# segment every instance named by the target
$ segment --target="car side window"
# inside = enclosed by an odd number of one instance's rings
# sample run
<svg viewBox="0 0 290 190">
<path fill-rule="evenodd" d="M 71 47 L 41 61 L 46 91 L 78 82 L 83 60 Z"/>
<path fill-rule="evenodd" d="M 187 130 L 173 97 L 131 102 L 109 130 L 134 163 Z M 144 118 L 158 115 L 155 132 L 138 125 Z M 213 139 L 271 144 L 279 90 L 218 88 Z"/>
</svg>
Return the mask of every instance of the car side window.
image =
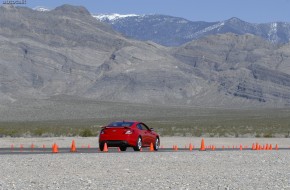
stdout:
<svg viewBox="0 0 290 190">
<path fill-rule="evenodd" d="M 143 125 L 139 124 L 137 126 L 138 129 L 143 130 L 142 126 Z"/>
<path fill-rule="evenodd" d="M 142 124 L 140 125 L 142 125 L 142 129 L 145 130 L 149 130 L 149 129 L 146 125 Z"/>
</svg>

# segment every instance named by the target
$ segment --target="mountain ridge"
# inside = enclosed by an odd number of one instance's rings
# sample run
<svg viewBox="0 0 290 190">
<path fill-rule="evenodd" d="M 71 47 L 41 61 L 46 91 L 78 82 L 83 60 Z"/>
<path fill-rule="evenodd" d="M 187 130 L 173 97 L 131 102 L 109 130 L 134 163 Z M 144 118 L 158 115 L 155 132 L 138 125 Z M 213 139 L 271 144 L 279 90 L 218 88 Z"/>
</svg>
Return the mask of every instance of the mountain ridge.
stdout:
<svg viewBox="0 0 290 190">
<path fill-rule="evenodd" d="M 214 22 L 196 21 L 191 21 L 183 18 L 165 15 L 151 14 L 153 15 L 144 15 L 124 17 L 114 17 L 114 19 L 109 19 L 110 15 L 99 17 L 96 15 L 93 16 L 103 22 L 110 24 L 114 29 L 128 37 L 139 40 L 150 40 L 166 46 L 178 46 L 190 41 L 198 39 L 205 36 L 226 33 L 245 34 L 250 33 L 261 37 L 271 42 L 281 44 L 288 43 L 290 38 L 290 23 L 283 22 L 253 23 L 246 22 L 236 17 L 233 17 L 227 20 Z"/>
<path fill-rule="evenodd" d="M 165 47 L 153 42 L 144 42 L 126 38 L 106 24 L 101 22 L 94 18 L 82 7 L 65 5 L 51 11 L 39 12 L 26 8 L 0 7 L 1 24 L 0 33 L 0 105 L 16 104 L 23 99 L 50 99 L 57 96 L 70 96 L 99 101 L 140 103 L 144 104 L 213 107 L 288 107 L 290 103 L 290 44 L 277 45 L 251 34 L 239 35 L 231 33 L 212 35 L 186 43 L 178 47 Z"/>
</svg>

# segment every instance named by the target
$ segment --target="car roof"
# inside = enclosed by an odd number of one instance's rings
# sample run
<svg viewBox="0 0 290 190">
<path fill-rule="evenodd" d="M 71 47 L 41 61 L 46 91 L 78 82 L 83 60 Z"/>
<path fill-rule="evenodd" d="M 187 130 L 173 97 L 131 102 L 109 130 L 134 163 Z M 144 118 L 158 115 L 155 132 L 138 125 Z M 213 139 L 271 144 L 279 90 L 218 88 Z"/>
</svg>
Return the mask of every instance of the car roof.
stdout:
<svg viewBox="0 0 290 190">
<path fill-rule="evenodd" d="M 108 124 L 107 126 L 108 126 L 113 123 L 132 123 L 131 126 L 135 126 L 139 124 L 140 123 L 144 124 L 142 123 L 144 122 L 135 121 L 127 120 L 124 120 L 120 121 L 114 121 Z"/>
<path fill-rule="evenodd" d="M 142 122 L 131 120 L 123 120 L 121 121 L 113 121 L 116 122 L 131 122 L 135 124 L 138 123 L 144 123 Z"/>
</svg>

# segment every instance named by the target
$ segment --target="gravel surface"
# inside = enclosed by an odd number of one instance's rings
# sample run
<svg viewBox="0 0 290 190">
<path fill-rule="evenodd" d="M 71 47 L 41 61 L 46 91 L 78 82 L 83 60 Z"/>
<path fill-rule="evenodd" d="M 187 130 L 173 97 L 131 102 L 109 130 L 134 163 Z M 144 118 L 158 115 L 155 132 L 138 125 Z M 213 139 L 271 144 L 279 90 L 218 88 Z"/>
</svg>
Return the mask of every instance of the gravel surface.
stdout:
<svg viewBox="0 0 290 190">
<path fill-rule="evenodd" d="M 0 165 L 1 170 L 0 189 L 54 189 L 66 189 L 70 190 L 77 189 L 172 189 L 275 189 L 290 189 L 290 150 L 280 150 L 278 151 L 211 151 L 202 152 L 198 151 L 188 152 L 164 152 L 114 153 L 84 154 L 75 154 L 21 155 L 0 155 L 1 160 Z"/>
</svg>

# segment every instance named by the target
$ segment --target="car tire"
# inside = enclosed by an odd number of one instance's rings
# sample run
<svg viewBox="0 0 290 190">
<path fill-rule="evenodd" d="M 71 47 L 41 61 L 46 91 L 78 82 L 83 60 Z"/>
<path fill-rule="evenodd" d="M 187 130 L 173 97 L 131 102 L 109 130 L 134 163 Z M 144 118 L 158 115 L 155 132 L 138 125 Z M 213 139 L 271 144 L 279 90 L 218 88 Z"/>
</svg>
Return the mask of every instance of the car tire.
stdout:
<svg viewBox="0 0 290 190">
<path fill-rule="evenodd" d="M 104 144 L 102 143 L 100 143 L 99 146 L 100 151 L 103 151 L 104 149 Z"/>
<path fill-rule="evenodd" d="M 119 147 L 121 151 L 126 151 L 127 147 L 126 146 L 123 146 Z"/>
<path fill-rule="evenodd" d="M 159 138 L 156 138 L 154 145 L 154 150 L 157 151 L 158 150 L 160 145 L 160 141 Z"/>
<path fill-rule="evenodd" d="M 136 145 L 137 146 L 133 147 L 134 151 L 140 151 L 142 147 L 142 138 L 140 137 L 138 137 L 136 144 Z"/>
</svg>

